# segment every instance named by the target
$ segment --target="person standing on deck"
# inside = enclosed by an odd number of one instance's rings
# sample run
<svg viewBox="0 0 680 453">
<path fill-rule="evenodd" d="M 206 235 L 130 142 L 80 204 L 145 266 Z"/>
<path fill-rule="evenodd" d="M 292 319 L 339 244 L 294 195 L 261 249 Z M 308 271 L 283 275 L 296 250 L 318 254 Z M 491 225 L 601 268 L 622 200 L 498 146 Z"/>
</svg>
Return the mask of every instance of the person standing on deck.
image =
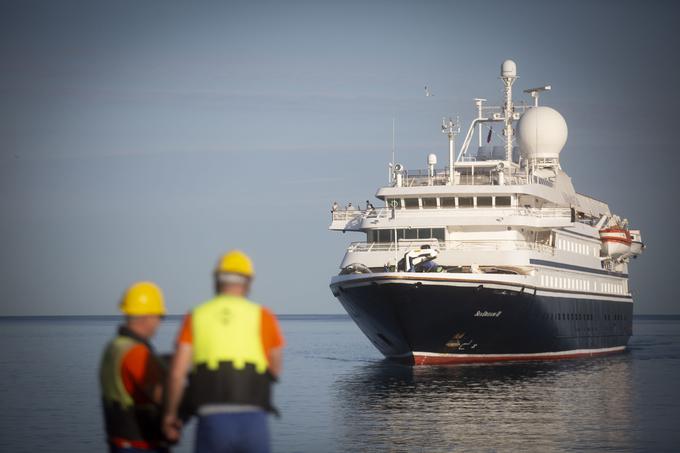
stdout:
<svg viewBox="0 0 680 453">
<path fill-rule="evenodd" d="M 151 282 L 139 282 L 129 287 L 124 294 L 119 307 L 126 317 L 125 323 L 119 327 L 117 336 L 106 346 L 100 365 L 100 383 L 107 439 L 111 453 L 138 452 L 168 452 L 161 429 L 161 407 L 165 377 L 165 368 L 149 342 L 154 335 L 165 313 L 164 298 L 160 288 Z"/>
<path fill-rule="evenodd" d="M 176 350 L 169 375 L 166 410 L 163 420 L 163 429 L 169 440 L 179 440 L 181 423 L 178 417 L 178 409 L 183 396 L 185 379 L 189 372 L 189 384 L 184 398 L 198 417 L 195 451 L 201 453 L 224 452 L 270 452 L 267 412 L 277 413 L 271 402 L 271 385 L 281 373 L 283 339 L 276 319 L 270 311 L 246 299 L 254 276 L 253 266 L 249 257 L 240 251 L 231 251 L 221 258 L 214 272 L 216 297 L 196 307 L 186 316 L 178 337 Z"/>
</svg>

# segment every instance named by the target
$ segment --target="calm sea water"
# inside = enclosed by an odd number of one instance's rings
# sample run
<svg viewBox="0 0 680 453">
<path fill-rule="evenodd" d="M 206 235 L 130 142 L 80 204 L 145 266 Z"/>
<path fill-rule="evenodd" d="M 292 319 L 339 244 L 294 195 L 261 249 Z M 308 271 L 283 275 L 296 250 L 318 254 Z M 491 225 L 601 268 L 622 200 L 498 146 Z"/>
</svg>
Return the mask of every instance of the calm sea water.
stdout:
<svg viewBox="0 0 680 453">
<path fill-rule="evenodd" d="M 552 362 L 444 367 L 412 368 L 386 363 L 348 318 L 341 316 L 282 317 L 281 323 L 288 343 L 282 382 L 275 388 L 275 399 L 283 417 L 271 420 L 274 449 L 279 452 L 410 451 L 419 452 L 486 451 L 680 451 L 680 318 L 636 319 L 629 352 L 611 357 Z M 77 452 L 105 451 L 96 375 L 100 352 L 115 330 L 117 321 L 109 318 L 45 319 L 0 319 L 0 450 L 10 452 L 60 451 Z M 167 320 L 154 342 L 160 351 L 169 351 L 180 321 Z M 190 452 L 195 425 L 189 424 L 177 452 Z"/>
</svg>

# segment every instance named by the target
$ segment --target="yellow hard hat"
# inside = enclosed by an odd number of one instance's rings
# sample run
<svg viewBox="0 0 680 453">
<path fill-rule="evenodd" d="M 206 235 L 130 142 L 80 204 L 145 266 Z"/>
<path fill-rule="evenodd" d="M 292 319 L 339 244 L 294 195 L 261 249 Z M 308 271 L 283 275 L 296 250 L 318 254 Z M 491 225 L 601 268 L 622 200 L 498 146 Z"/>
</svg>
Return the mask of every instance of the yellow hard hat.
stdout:
<svg viewBox="0 0 680 453">
<path fill-rule="evenodd" d="M 155 315 L 165 315 L 166 311 L 164 303 L 164 297 L 160 288 L 152 282 L 146 281 L 142 281 L 134 284 L 125 291 L 120 304 L 120 308 L 123 313 L 130 316 Z"/>
<path fill-rule="evenodd" d="M 251 259 L 243 252 L 239 250 L 232 250 L 221 257 L 215 270 L 215 274 L 238 274 L 250 278 L 254 277 L 254 268 Z"/>
</svg>

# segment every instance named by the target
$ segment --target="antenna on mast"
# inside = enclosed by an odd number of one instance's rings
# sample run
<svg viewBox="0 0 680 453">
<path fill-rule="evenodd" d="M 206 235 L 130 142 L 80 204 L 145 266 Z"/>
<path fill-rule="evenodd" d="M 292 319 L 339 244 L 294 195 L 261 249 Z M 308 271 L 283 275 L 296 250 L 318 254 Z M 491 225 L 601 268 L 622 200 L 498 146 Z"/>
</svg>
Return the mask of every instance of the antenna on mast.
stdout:
<svg viewBox="0 0 680 453">
<path fill-rule="evenodd" d="M 392 163 L 393 167 L 395 163 L 395 124 L 396 120 L 394 116 L 393 115 L 392 122 Z"/>
<path fill-rule="evenodd" d="M 474 100 L 477 108 L 477 119 L 481 120 L 482 118 L 483 120 L 483 103 L 487 101 L 487 99 L 479 98 L 475 98 Z M 482 124 L 483 123 L 479 122 L 478 127 L 478 146 L 481 147 L 482 145 Z"/>
<path fill-rule="evenodd" d="M 395 167 L 396 163 L 395 158 L 396 160 L 395 143 L 395 118 L 393 115 L 392 122 L 392 156 L 391 163 L 388 165 L 389 169 L 388 181 L 391 185 L 395 180 Z"/>
<path fill-rule="evenodd" d="M 442 132 L 448 136 L 449 142 L 449 185 L 454 185 L 454 180 L 455 138 L 460 132 L 459 118 L 457 116 L 455 123 L 451 117 L 447 118 L 442 118 L 442 124 L 441 128 Z"/>
<path fill-rule="evenodd" d="M 551 85 L 547 85 L 545 86 L 526 89 L 523 92 L 529 94 L 533 99 L 534 97 L 534 107 L 538 107 L 539 97 L 541 92 L 550 91 L 551 89 Z"/>
</svg>

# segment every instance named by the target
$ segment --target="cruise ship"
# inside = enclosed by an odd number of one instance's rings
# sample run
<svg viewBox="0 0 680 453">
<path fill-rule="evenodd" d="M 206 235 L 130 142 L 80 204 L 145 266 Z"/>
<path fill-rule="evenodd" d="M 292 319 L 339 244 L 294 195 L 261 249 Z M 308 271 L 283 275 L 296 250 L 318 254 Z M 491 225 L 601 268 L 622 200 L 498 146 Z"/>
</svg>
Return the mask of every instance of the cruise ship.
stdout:
<svg viewBox="0 0 680 453">
<path fill-rule="evenodd" d="M 383 202 L 381 207 L 333 208 L 330 230 L 362 233 L 361 241 L 349 244 L 330 289 L 360 329 L 385 357 L 415 365 L 528 360 L 549 360 L 623 352 L 632 333 L 633 302 L 628 281 L 628 264 L 644 250 L 640 231 L 631 229 L 627 220 L 611 212 L 607 203 L 576 191 L 570 178 L 560 164 L 560 154 L 567 142 L 568 130 L 565 118 L 555 109 L 539 104 L 539 97 L 552 87 L 544 86 L 524 90 L 528 102 L 513 102 L 513 87 L 518 78 L 515 62 L 503 61 L 500 74 L 504 95 L 500 106 L 486 105 L 486 99 L 474 99 L 475 115 L 459 148 L 455 144 L 460 129 L 458 120 L 444 118 L 441 128 L 448 141 L 448 161 L 444 169 L 437 166 L 437 154 L 428 155 L 425 170 L 411 170 L 396 162 L 390 162 L 388 184 L 378 189 L 375 197 Z"/>
</svg>

